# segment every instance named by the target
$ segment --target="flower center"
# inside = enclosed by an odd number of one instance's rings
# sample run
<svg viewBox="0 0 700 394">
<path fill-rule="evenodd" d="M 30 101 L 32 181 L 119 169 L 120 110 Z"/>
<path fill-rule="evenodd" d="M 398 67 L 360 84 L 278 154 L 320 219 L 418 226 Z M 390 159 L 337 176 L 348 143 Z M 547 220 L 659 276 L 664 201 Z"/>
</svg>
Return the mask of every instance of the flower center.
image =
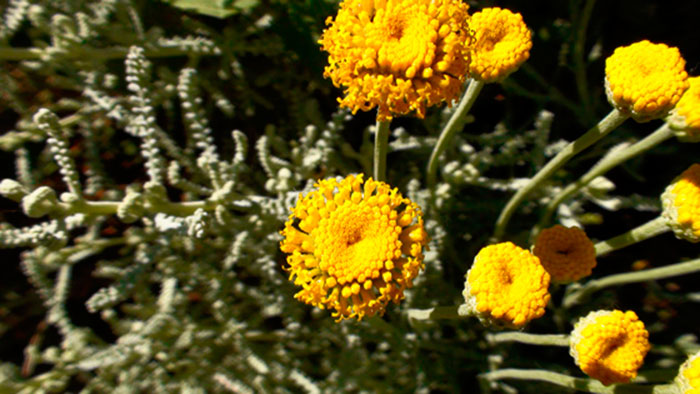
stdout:
<svg viewBox="0 0 700 394">
<path fill-rule="evenodd" d="M 400 40 L 403 34 L 405 23 L 403 15 L 393 15 L 388 17 L 386 29 L 389 37 L 393 39 Z"/>
<path fill-rule="evenodd" d="M 501 25 L 500 28 L 489 30 L 484 34 L 482 43 L 480 45 L 483 50 L 489 52 L 494 50 L 495 46 L 502 41 L 506 32 Z"/>
<path fill-rule="evenodd" d="M 324 270 L 340 284 L 344 284 L 354 282 L 361 283 L 368 279 L 379 277 L 380 270 L 384 267 L 385 261 L 395 259 L 395 252 L 400 249 L 401 242 L 398 240 L 400 232 L 396 231 L 396 221 L 383 214 L 378 206 L 369 206 L 361 203 L 356 205 L 349 202 L 339 207 L 326 218 L 320 221 L 318 233 L 325 235 L 315 240 L 316 248 L 314 253 L 322 264 Z"/>
</svg>

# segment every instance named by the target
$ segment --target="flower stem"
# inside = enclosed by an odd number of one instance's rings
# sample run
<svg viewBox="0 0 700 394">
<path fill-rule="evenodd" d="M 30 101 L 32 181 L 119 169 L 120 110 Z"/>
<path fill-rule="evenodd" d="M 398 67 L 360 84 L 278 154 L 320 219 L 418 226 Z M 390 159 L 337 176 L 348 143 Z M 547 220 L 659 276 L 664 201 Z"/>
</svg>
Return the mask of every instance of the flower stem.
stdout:
<svg viewBox="0 0 700 394">
<path fill-rule="evenodd" d="M 532 334 L 520 332 L 502 332 L 504 333 L 487 334 L 486 339 L 491 344 L 495 344 L 507 342 L 517 342 L 526 344 L 539 345 L 560 346 L 569 347 L 569 336 L 564 334 Z"/>
<path fill-rule="evenodd" d="M 622 285 L 630 283 L 643 282 L 656 280 L 683 275 L 700 271 L 700 259 L 696 259 L 674 264 L 662 267 L 644 270 L 636 272 L 631 272 L 613 275 L 590 281 L 584 285 L 575 289 L 565 296 L 563 302 L 563 306 L 567 308 L 585 301 L 591 294 L 606 287 Z"/>
<path fill-rule="evenodd" d="M 441 132 L 440 136 L 431 154 L 427 168 L 427 184 L 429 189 L 434 189 L 436 182 L 437 167 L 439 156 L 443 153 L 455 134 L 463 123 L 464 119 L 469 112 L 484 85 L 484 81 L 470 80 L 468 87 L 458 106 L 453 113 L 451 117 Z"/>
<path fill-rule="evenodd" d="M 409 320 L 427 320 L 450 319 L 460 319 L 468 316 L 460 310 L 460 305 L 456 305 L 454 306 L 442 306 L 426 309 L 409 309 L 407 313 Z"/>
<path fill-rule="evenodd" d="M 386 177 L 386 157 L 388 149 L 388 141 L 390 121 L 379 121 L 378 119 L 375 129 L 375 134 L 374 157 L 373 155 L 374 163 L 373 173 L 375 181 L 385 181 Z"/>
<path fill-rule="evenodd" d="M 570 143 L 542 168 L 523 188 L 519 190 L 511 198 L 501 213 L 496 223 L 494 233 L 494 237 L 497 241 L 503 236 L 506 227 L 517 206 L 522 202 L 527 195 L 567 162 L 574 156 L 600 139 L 615 129 L 630 116 L 614 108 L 609 114 L 596 125 L 576 140 Z"/>
<path fill-rule="evenodd" d="M 596 257 L 600 257 L 613 251 L 647 239 L 671 230 L 666 219 L 662 216 L 660 216 L 625 233 L 605 241 L 602 241 L 595 244 Z"/>
<path fill-rule="evenodd" d="M 677 388 L 674 384 L 652 385 L 620 384 L 605 386 L 599 381 L 592 379 L 577 378 L 562 374 L 543 370 L 523 369 L 501 369 L 479 375 L 479 378 L 491 381 L 506 379 L 531 380 L 542 381 L 547 382 L 574 390 L 597 393 L 608 394 L 678 394 Z"/>
<path fill-rule="evenodd" d="M 575 182 L 570 184 L 553 199 L 547 206 L 544 214 L 537 227 L 536 233 L 548 224 L 555 210 L 561 203 L 584 187 L 597 177 L 604 174 L 616 166 L 648 150 L 673 136 L 674 132 L 666 122 L 661 127 L 643 139 L 613 155 L 604 158 L 594 166 L 585 174 Z"/>
</svg>

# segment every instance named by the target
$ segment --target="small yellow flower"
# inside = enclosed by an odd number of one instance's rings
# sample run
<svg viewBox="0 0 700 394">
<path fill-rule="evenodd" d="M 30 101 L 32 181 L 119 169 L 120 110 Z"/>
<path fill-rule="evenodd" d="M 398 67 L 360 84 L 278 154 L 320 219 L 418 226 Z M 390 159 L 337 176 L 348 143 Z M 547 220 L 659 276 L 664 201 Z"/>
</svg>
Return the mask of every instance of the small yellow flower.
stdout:
<svg viewBox="0 0 700 394">
<path fill-rule="evenodd" d="M 284 237 L 280 247 L 287 255 L 289 279 L 302 288 L 294 297 L 316 307 L 332 309 L 337 321 L 347 318 L 382 315 L 389 301 L 397 303 L 404 298 L 404 289 L 412 287 L 412 281 L 423 267 L 423 257 L 422 250 L 429 240 L 423 225 L 422 214 L 418 206 L 385 183 L 363 178 L 363 174 L 351 175 L 340 181 L 333 178 L 318 181 L 314 190 L 299 199 L 281 233 Z"/>
<path fill-rule="evenodd" d="M 674 381 L 683 394 L 700 394 L 700 352 L 698 352 L 688 358 L 679 369 L 679 373 Z"/>
<path fill-rule="evenodd" d="M 359 110 L 367 111 L 378 106 L 377 120 L 391 119 L 394 114 L 406 114 L 413 111 L 423 119 L 427 107 L 446 101 L 450 105 L 459 95 L 468 70 L 470 37 L 468 5 L 460 0 L 344 0 L 334 20 L 330 17 L 326 22 L 329 26 L 324 32 L 319 42 L 329 54 L 329 63 L 323 75 L 331 78 L 336 87 L 343 86 L 345 96 L 339 100 L 340 105 L 351 109 L 354 113 Z"/>
<path fill-rule="evenodd" d="M 510 242 L 506 242 L 483 247 L 477 255 L 471 268 L 467 273 L 466 278 L 465 289 L 463 293 L 468 310 L 474 314 L 485 323 L 514 328 L 520 328 L 530 321 L 543 315 L 550 296 L 548 289 L 550 277 L 540 263 L 539 259 L 528 251 L 517 246 Z"/>
<path fill-rule="evenodd" d="M 469 69 L 470 77 L 488 83 L 501 81 L 521 66 L 529 57 L 529 52 L 532 46 L 531 33 L 519 13 L 514 13 L 507 9 L 495 7 L 485 9 L 473 15 L 470 24 L 475 33 L 475 43 L 473 48 Z"/>
<path fill-rule="evenodd" d="M 685 69 L 685 61 L 677 48 L 668 46 L 664 44 L 657 44 L 644 40 L 624 47 L 618 47 L 611 56 L 606 59 L 605 77 L 605 87 L 607 96 L 610 103 L 623 113 L 627 113 L 640 123 L 665 116 L 676 104 L 689 86 Z"/>
<path fill-rule="evenodd" d="M 661 197 L 663 208 L 662 214 L 669 224 L 677 238 L 686 240 L 692 242 L 700 242 L 700 164 L 697 163 L 692 165 L 671 183 L 665 190 Z"/>
<path fill-rule="evenodd" d="M 592 269 L 596 266 L 596 255 L 594 246 L 584 231 L 576 227 L 568 228 L 560 225 L 556 225 L 542 231 L 538 236 L 532 253 L 539 258 L 543 266 L 551 276 L 553 281 L 564 283 L 576 281 L 591 274 Z"/>
<path fill-rule="evenodd" d="M 570 354 L 583 372 L 607 385 L 614 383 L 627 383 L 637 375 L 637 371 L 641 366 L 650 347 L 647 330 L 633 311 L 623 312 L 619 310 L 608 311 L 602 310 L 592 312 L 577 321 L 570 337 Z"/>
<path fill-rule="evenodd" d="M 669 123 L 676 132 L 676 136 L 681 140 L 687 142 L 700 142 L 700 77 L 692 77 L 688 79 L 690 87 L 682 96 L 676 105 L 669 118 Z"/>
</svg>

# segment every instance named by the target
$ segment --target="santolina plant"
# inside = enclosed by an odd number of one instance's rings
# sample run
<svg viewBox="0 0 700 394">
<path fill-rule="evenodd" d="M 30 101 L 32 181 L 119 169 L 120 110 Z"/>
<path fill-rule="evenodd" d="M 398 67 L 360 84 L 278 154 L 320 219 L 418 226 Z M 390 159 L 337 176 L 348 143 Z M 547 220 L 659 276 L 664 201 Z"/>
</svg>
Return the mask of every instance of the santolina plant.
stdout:
<svg viewBox="0 0 700 394">
<path fill-rule="evenodd" d="M 586 26 L 595 8 L 590 1 L 566 23 L 498 7 L 470 7 L 462 0 L 355 0 L 307 2 L 199 2 L 182 11 L 163 2 L 10 0 L 0 19 L 1 117 L 11 123 L 0 137 L 0 148 L 8 161 L 0 186 L 0 246 L 19 251 L 17 273 L 8 268 L 8 279 L 25 278 L 34 291 L 5 281 L 0 288 L 0 350 L 22 347 L 13 354 L 0 353 L 0 392 L 477 392 L 555 391 L 693 393 L 700 389 L 700 364 L 691 311 L 699 297 L 681 276 L 700 272 L 696 246 L 700 236 L 700 162 L 680 144 L 651 149 L 674 136 L 683 143 L 699 142 L 700 89 L 678 47 L 643 39 L 609 48 L 615 37 L 597 38 L 587 60 Z M 561 92 L 555 73 L 540 74 L 539 67 L 555 59 L 568 66 L 581 103 Z M 517 128 L 522 99 L 543 110 L 526 118 L 532 129 Z M 640 242 L 666 232 L 663 257 Z M 494 125 L 487 108 L 506 104 L 502 122 Z M 637 141 L 629 136 L 653 121 L 661 126 Z M 314 70 L 308 48 L 321 54 L 326 63 Z M 570 27 L 572 37 L 553 52 L 553 42 Z M 587 64 L 606 71 L 589 85 Z M 617 181 L 633 195 L 613 195 Z M 653 172 L 639 170 L 640 163 L 653 163 Z M 644 181 L 619 180 L 629 172 Z M 596 122 L 598 109 L 610 113 Z M 575 127 L 591 128 L 579 136 Z M 553 346 L 539 352 L 530 346 Z M 616 167 L 617 176 L 602 177 Z M 213 24 L 211 17 L 230 18 Z"/>
</svg>

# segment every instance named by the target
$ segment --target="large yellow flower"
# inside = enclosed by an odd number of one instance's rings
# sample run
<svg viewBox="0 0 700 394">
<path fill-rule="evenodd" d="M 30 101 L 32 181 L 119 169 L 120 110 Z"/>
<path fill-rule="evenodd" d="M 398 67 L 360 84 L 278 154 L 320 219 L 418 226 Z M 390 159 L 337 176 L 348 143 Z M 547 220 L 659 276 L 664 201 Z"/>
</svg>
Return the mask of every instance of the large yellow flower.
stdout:
<svg viewBox="0 0 700 394">
<path fill-rule="evenodd" d="M 499 326 L 519 328 L 535 318 L 541 317 L 550 298 L 549 290 L 550 276 L 542 266 L 538 258 L 528 251 L 517 246 L 510 242 L 505 242 L 483 247 L 475 258 L 474 262 L 466 276 L 465 289 L 463 293 L 468 310 L 476 315 L 482 322 Z"/>
<path fill-rule="evenodd" d="M 343 86 L 345 96 L 339 100 L 341 106 L 350 108 L 354 113 L 360 109 L 366 111 L 378 106 L 377 120 L 388 120 L 395 114 L 406 114 L 413 111 L 420 117 L 424 117 L 427 107 L 447 101 L 448 105 L 458 96 L 466 76 L 469 59 L 468 45 L 470 40 L 468 5 L 460 0 L 344 0 L 334 20 L 330 17 L 326 22 L 329 26 L 324 32 L 319 42 L 329 54 L 329 63 L 323 75 L 331 78 L 335 86 Z"/>
<path fill-rule="evenodd" d="M 568 228 L 560 225 L 556 225 L 542 231 L 537 238 L 532 253 L 539 258 L 543 266 L 551 276 L 553 281 L 564 283 L 576 281 L 591 274 L 592 270 L 596 265 L 596 258 L 595 247 L 583 230 L 576 227 Z"/>
<path fill-rule="evenodd" d="M 502 81 L 511 73 L 517 70 L 529 57 L 529 52 L 532 46 L 531 33 L 519 13 L 514 13 L 507 9 L 494 7 L 485 9 L 474 14 L 470 23 L 475 35 L 475 43 L 473 48 L 469 71 L 471 77 L 488 83 Z"/>
<path fill-rule="evenodd" d="M 676 104 L 689 86 L 685 69 L 685 61 L 677 48 L 668 46 L 664 44 L 657 44 L 645 40 L 623 47 L 618 47 L 611 56 L 606 59 L 605 71 L 606 75 L 605 82 L 606 93 L 610 103 L 623 113 L 627 113 L 637 121 L 642 122 L 665 116 Z"/>
<path fill-rule="evenodd" d="M 693 242 L 700 242 L 700 164 L 697 163 L 692 165 L 671 183 L 665 190 L 661 197 L 663 208 L 662 214 L 678 238 Z"/>
<path fill-rule="evenodd" d="M 320 181 L 315 185 L 316 189 L 299 198 L 282 232 L 281 251 L 288 253 L 287 262 L 291 280 L 302 288 L 294 297 L 306 303 L 334 310 L 333 315 L 339 321 L 346 318 L 382 315 L 389 301 L 397 303 L 404 298 L 404 289 L 412 287 L 412 281 L 423 266 L 422 250 L 429 240 L 424 228 L 420 207 L 385 183 L 363 178 L 363 174 L 351 175 L 340 181 L 333 178 Z"/>
<path fill-rule="evenodd" d="M 700 142 L 700 77 L 692 77 L 688 79 L 690 87 L 683 95 L 676 105 L 669 118 L 669 123 L 676 132 L 676 136 L 683 141 L 688 142 Z"/>
<path fill-rule="evenodd" d="M 636 376 L 650 347 L 647 330 L 633 311 L 623 312 L 619 310 L 610 311 L 602 310 L 592 312 L 580 319 L 575 325 L 570 337 L 570 352 L 576 363 L 583 372 L 607 385 L 614 383 L 626 383 Z"/>
<path fill-rule="evenodd" d="M 683 394 L 700 394 L 700 352 L 698 352 L 688 358 L 679 369 L 679 373 L 674 381 Z"/>
</svg>

